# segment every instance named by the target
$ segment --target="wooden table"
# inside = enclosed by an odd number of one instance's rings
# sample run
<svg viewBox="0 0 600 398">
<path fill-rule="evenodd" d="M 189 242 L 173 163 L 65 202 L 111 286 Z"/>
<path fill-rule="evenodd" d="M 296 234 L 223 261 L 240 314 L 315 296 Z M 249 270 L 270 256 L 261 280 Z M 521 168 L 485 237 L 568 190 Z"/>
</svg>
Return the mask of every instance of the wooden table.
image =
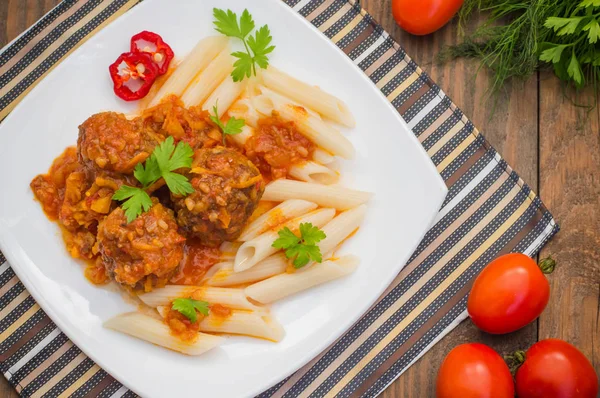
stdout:
<svg viewBox="0 0 600 398">
<path fill-rule="evenodd" d="M 435 376 L 441 360 L 456 345 L 468 342 L 484 342 L 503 354 L 527 347 L 539 340 L 552 337 L 564 339 L 578 346 L 600 371 L 600 143 L 600 106 L 591 111 L 576 107 L 564 95 L 561 83 L 550 73 L 540 73 L 525 82 L 509 83 L 497 99 L 495 111 L 492 115 L 492 101 L 486 102 L 486 93 L 490 85 L 490 76 L 485 70 L 478 73 L 476 62 L 460 60 L 441 66 L 435 64 L 435 56 L 444 46 L 456 42 L 456 27 L 454 23 L 427 37 L 413 37 L 400 30 L 391 17 L 390 0 L 363 0 L 362 4 L 405 49 L 442 89 L 465 113 L 506 160 L 541 197 L 563 229 L 542 251 L 541 257 L 552 254 L 558 263 L 557 269 L 549 278 L 551 286 L 551 300 L 543 314 L 536 322 L 517 332 L 504 336 L 491 336 L 478 331 L 471 322 L 465 321 L 436 345 L 384 392 L 383 397 L 435 397 Z M 0 0 L 0 48 L 6 44 L 50 10 L 60 0 Z M 12 397 L 17 395 L 4 379 L 0 377 L 0 397 Z M 577 94 L 578 103 L 594 103 L 594 94 L 590 89 Z"/>
</svg>

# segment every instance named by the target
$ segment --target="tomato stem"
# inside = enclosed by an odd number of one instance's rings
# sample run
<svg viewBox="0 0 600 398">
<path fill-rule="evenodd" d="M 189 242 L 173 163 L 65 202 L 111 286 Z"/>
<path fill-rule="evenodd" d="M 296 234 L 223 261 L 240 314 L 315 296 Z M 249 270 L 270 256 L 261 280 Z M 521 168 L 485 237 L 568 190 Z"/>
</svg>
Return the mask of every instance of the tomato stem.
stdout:
<svg viewBox="0 0 600 398">
<path fill-rule="evenodd" d="M 521 350 L 518 350 L 513 353 L 515 354 L 505 356 L 504 358 L 508 363 L 511 374 L 515 375 L 515 374 L 518 369 L 524 362 L 526 357 L 525 355 L 525 351 Z"/>
<path fill-rule="evenodd" d="M 554 270 L 556 266 L 556 262 L 550 255 L 539 262 L 539 266 L 541 270 L 544 274 L 551 274 Z"/>
</svg>

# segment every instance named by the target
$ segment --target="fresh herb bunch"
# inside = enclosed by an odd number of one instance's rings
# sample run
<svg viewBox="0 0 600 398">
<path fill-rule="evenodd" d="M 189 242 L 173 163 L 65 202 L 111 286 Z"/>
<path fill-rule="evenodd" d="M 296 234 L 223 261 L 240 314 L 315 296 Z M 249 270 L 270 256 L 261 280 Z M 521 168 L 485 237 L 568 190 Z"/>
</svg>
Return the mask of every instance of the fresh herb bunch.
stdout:
<svg viewBox="0 0 600 398">
<path fill-rule="evenodd" d="M 559 78 L 580 87 L 587 83 L 595 85 L 600 77 L 600 50 L 598 45 L 600 32 L 600 0 L 466 0 L 459 14 L 459 30 L 464 36 L 464 26 L 475 9 L 487 13 L 487 20 L 471 34 L 465 36 L 462 43 L 447 48 L 440 54 L 439 61 L 444 61 L 460 57 L 473 57 L 481 60 L 481 65 L 489 68 L 495 73 L 491 93 L 497 92 L 508 79 L 515 77 L 526 78 L 547 63 L 553 64 L 555 72 Z"/>
<path fill-rule="evenodd" d="M 151 208 L 153 202 L 145 190 L 162 178 L 172 193 L 183 196 L 195 191 L 186 176 L 173 172 L 182 168 L 190 168 L 193 160 L 193 150 L 188 143 L 180 142 L 175 146 L 173 137 L 169 136 L 166 140 L 156 147 L 151 155 L 144 164 L 138 163 L 134 170 L 134 176 L 141 184 L 142 188 L 123 185 L 114 193 L 112 199 L 123 202 L 122 207 L 129 223 Z"/>
<path fill-rule="evenodd" d="M 225 11 L 214 7 L 213 11 L 215 30 L 226 36 L 240 39 L 243 43 L 246 52 L 238 51 L 231 54 L 238 59 L 234 64 L 234 69 L 231 74 L 232 78 L 236 82 L 242 81 L 246 77 L 250 77 L 256 74 L 257 66 L 264 69 L 268 67 L 269 61 L 267 55 L 273 51 L 276 47 L 271 45 L 272 39 L 268 25 L 264 25 L 256 31 L 254 35 L 249 34 L 255 29 L 255 23 L 250 13 L 245 9 L 238 20 L 237 14 L 230 10 Z"/>
</svg>

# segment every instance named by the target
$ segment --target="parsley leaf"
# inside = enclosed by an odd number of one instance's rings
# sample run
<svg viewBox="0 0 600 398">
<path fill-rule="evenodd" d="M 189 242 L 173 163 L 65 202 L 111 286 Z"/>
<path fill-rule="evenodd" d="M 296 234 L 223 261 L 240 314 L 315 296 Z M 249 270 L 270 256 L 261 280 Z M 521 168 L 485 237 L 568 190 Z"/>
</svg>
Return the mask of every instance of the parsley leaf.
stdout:
<svg viewBox="0 0 600 398">
<path fill-rule="evenodd" d="M 150 156 L 146 161 L 144 166 L 141 162 L 137 164 L 134 170 L 134 177 L 145 187 L 149 186 L 160 178 L 160 170 L 158 164 L 153 156 Z"/>
<path fill-rule="evenodd" d="M 213 8 L 213 13 L 215 30 L 229 37 L 241 39 L 244 45 L 245 51 L 238 51 L 231 54 L 237 59 L 234 64 L 234 69 L 231 74 L 234 81 L 239 82 L 245 78 L 256 74 L 256 66 L 264 69 L 269 65 L 267 54 L 271 53 L 276 47 L 271 45 L 272 37 L 269 29 L 267 25 L 262 26 L 254 35 L 247 36 L 255 29 L 255 23 L 247 9 L 244 10 L 238 24 L 238 19 L 236 14 L 230 10 L 225 11 L 217 8 Z"/>
<path fill-rule="evenodd" d="M 544 24 L 545 27 L 554 29 L 557 35 L 557 36 L 561 36 L 575 33 L 576 30 L 582 20 L 584 20 L 584 17 L 571 17 L 567 18 L 557 17 L 549 17 Z"/>
<path fill-rule="evenodd" d="M 196 323 L 198 318 L 196 310 L 205 316 L 207 316 L 209 312 L 209 303 L 204 301 L 197 300 L 189 298 L 178 298 L 172 301 L 172 310 L 179 312 L 187 318 L 193 323 Z"/>
<path fill-rule="evenodd" d="M 591 19 L 589 23 L 584 26 L 583 29 L 584 31 L 588 31 L 588 39 L 590 44 L 596 43 L 600 38 L 600 24 L 595 19 Z"/>
<path fill-rule="evenodd" d="M 173 137 L 171 135 L 155 148 L 152 154 L 146 161 L 144 165 L 138 163 L 134 169 L 134 177 L 141 183 L 142 188 L 123 185 L 116 191 L 112 198 L 119 201 L 128 200 L 123 203 L 123 208 L 127 217 L 128 223 L 132 221 L 143 212 L 148 211 L 152 205 L 152 201 L 145 189 L 163 177 L 170 191 L 178 195 L 184 196 L 195 191 L 186 176 L 173 172 L 182 168 L 190 168 L 192 163 L 194 152 L 188 143 L 180 142 L 175 146 Z"/>
<path fill-rule="evenodd" d="M 184 196 L 194 192 L 194 189 L 188 179 L 183 175 L 171 172 L 167 172 L 162 175 L 168 187 L 171 192 L 177 195 Z"/>
<path fill-rule="evenodd" d="M 263 25 L 255 34 L 255 36 L 250 36 L 248 39 L 248 45 L 252 51 L 255 55 L 254 60 L 258 66 L 264 69 L 268 67 L 269 62 L 268 61 L 267 54 L 271 53 L 275 48 L 275 46 L 271 46 L 272 38 L 270 31 L 267 25 Z"/>
<path fill-rule="evenodd" d="M 218 106 L 218 99 L 216 103 L 213 107 L 213 113 L 215 114 L 210 115 L 210 120 L 214 123 L 221 129 L 223 137 L 223 145 L 226 146 L 226 135 L 235 135 L 241 133 L 242 129 L 245 124 L 245 120 L 232 117 L 224 124 L 221 121 L 219 117 Z"/>
<path fill-rule="evenodd" d="M 548 44 L 551 46 L 543 51 L 540 55 L 539 59 L 543 61 L 549 62 L 556 63 L 560 62 L 563 50 L 568 46 L 564 45 L 556 45 Z"/>
<path fill-rule="evenodd" d="M 150 197 L 143 189 L 126 185 L 122 185 L 113 195 L 112 199 L 120 201 L 126 200 L 125 201 L 122 206 L 129 224 L 143 211 L 148 211 L 153 204 Z"/>
<path fill-rule="evenodd" d="M 586 8 L 591 6 L 592 7 L 600 7 L 600 0 L 583 0 L 578 6 L 578 8 Z"/>
<path fill-rule="evenodd" d="M 326 238 L 325 233 L 317 227 L 309 223 L 302 223 L 299 225 L 300 237 L 294 234 L 288 227 L 284 227 L 282 230 L 278 231 L 279 238 L 273 242 L 272 247 L 279 249 L 284 249 L 286 257 L 293 260 L 293 264 L 295 268 L 300 268 L 308 264 L 311 260 L 319 263 L 322 262 L 322 255 L 319 247 L 317 243 Z"/>
<path fill-rule="evenodd" d="M 577 86 L 582 86 L 584 81 L 583 74 L 579 63 L 574 50 L 573 51 L 572 56 L 567 69 L 568 76 L 571 77 Z"/>
</svg>

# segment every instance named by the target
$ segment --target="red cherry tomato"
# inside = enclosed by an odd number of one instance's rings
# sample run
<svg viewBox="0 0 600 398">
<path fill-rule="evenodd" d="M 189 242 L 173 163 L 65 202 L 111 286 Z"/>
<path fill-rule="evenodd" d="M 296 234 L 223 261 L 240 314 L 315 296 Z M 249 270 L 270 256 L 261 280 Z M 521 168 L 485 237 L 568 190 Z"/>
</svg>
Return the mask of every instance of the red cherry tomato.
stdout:
<svg viewBox="0 0 600 398">
<path fill-rule="evenodd" d="M 516 373 L 516 389 L 518 398 L 596 398 L 598 393 L 598 377 L 590 361 L 574 346 L 564 341 L 557 339 L 547 339 L 539 342 L 530 347 L 525 356 L 525 360 Z"/>
<path fill-rule="evenodd" d="M 536 262 L 524 254 L 514 253 L 499 257 L 486 266 L 476 279 L 471 290 L 468 300 L 467 307 L 469 315 L 477 327 L 486 332 L 496 334 L 508 333 L 519 329 L 536 319 L 547 305 L 549 298 L 549 284 Z"/>
<path fill-rule="evenodd" d="M 499 354 L 489 347 L 482 344 L 473 343 L 458 346 L 451 351 L 444 360 L 438 372 L 436 390 L 437 398 L 514 398 L 514 386 L 512 376 L 507 365 Z"/>
<path fill-rule="evenodd" d="M 462 5 L 464 0 L 392 0 L 392 10 L 394 19 L 398 25 L 408 32 L 417 35 L 424 35 L 429 34 L 439 29 L 443 26 L 455 15 Z"/>
</svg>

